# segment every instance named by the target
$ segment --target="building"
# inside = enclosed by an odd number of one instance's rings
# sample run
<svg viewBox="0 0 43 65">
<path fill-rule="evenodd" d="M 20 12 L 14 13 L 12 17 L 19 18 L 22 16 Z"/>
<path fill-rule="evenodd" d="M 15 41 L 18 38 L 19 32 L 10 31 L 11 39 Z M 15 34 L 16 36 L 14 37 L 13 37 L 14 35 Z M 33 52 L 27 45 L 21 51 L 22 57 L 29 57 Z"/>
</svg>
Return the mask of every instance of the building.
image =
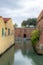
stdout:
<svg viewBox="0 0 43 65">
<path fill-rule="evenodd" d="M 15 28 L 15 40 L 19 40 L 20 38 L 24 39 L 27 38 L 25 39 L 30 39 L 31 35 L 31 32 L 36 28 L 32 27 L 34 28 L 30 27 L 28 28 Z"/>
<path fill-rule="evenodd" d="M 43 48 L 43 10 L 42 10 L 37 19 L 37 26 L 36 26 L 39 31 L 40 29 L 40 36 L 39 45 L 38 45 L 40 50 L 43 52 L 42 50 Z"/>
<path fill-rule="evenodd" d="M 14 30 L 12 22 L 12 19 L 10 18 L 3 18 L 1 15 L 0 18 L 0 56 L 2 54 L 10 47 L 14 44 Z"/>
</svg>

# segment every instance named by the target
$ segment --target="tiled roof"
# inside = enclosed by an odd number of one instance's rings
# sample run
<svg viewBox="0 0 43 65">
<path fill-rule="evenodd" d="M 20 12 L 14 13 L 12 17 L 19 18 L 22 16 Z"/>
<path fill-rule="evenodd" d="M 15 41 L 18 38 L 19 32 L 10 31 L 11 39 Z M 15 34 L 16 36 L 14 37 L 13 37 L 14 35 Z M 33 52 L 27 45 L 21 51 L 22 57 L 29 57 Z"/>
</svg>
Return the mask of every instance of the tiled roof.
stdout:
<svg viewBox="0 0 43 65">
<path fill-rule="evenodd" d="M 0 16 L 1 19 L 3 17 L 1 16 Z"/>
<path fill-rule="evenodd" d="M 2 17 L 5 23 L 12 18 L 4 18 L 1 16 L 0 17 L 1 19 Z"/>
<path fill-rule="evenodd" d="M 3 19 L 5 23 L 12 18 L 3 18 Z"/>
</svg>

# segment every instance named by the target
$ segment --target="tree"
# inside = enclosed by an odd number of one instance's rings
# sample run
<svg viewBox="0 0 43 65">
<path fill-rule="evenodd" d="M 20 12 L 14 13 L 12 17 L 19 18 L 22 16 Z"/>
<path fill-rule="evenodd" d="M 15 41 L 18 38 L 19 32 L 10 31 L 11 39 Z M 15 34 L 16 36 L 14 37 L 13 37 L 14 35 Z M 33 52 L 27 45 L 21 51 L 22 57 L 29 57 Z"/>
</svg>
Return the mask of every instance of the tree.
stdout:
<svg viewBox="0 0 43 65">
<path fill-rule="evenodd" d="M 31 24 L 32 25 L 36 26 L 36 22 L 37 22 L 36 18 L 30 18 L 28 19 L 23 21 L 21 24 L 22 28 L 24 25 L 24 27 L 28 26 L 28 28 Z"/>
<path fill-rule="evenodd" d="M 22 27 L 26 27 L 26 21 L 24 20 L 21 24 Z"/>
<path fill-rule="evenodd" d="M 39 39 L 40 34 L 39 30 L 34 30 L 31 34 L 31 40 L 33 45 L 37 44 L 36 43 Z"/>
<path fill-rule="evenodd" d="M 15 29 L 18 25 L 16 23 L 12 26 L 14 26 Z"/>
<path fill-rule="evenodd" d="M 35 49 L 37 48 L 35 48 L 39 40 L 40 36 L 40 31 L 38 30 L 34 30 L 31 34 L 31 40 L 33 48 Z"/>
</svg>

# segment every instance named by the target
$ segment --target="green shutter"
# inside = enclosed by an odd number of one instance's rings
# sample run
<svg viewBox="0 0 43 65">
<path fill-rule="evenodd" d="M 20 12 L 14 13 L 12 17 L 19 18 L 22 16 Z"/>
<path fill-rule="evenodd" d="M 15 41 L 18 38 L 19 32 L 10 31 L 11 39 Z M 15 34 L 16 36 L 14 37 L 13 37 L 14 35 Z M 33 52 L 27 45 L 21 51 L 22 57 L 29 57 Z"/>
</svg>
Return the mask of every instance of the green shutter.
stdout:
<svg viewBox="0 0 43 65">
<path fill-rule="evenodd" d="M 4 36 L 4 28 L 2 28 L 2 36 Z"/>
</svg>

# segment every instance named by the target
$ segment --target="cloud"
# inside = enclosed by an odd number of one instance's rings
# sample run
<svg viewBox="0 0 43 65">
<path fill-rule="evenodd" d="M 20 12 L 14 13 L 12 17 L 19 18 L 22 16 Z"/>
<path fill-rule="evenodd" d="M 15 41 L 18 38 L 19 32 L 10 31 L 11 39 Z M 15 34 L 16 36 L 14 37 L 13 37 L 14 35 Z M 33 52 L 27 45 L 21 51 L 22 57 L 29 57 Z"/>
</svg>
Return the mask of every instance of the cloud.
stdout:
<svg viewBox="0 0 43 65">
<path fill-rule="evenodd" d="M 25 19 L 32 17 L 33 19 L 33 17 L 37 17 L 43 8 L 43 0 L 1 0 L 0 3 L 0 16 L 7 17 L 11 17 L 13 20 L 13 24 L 14 22 L 17 23 L 20 27 L 21 22 Z"/>
</svg>

